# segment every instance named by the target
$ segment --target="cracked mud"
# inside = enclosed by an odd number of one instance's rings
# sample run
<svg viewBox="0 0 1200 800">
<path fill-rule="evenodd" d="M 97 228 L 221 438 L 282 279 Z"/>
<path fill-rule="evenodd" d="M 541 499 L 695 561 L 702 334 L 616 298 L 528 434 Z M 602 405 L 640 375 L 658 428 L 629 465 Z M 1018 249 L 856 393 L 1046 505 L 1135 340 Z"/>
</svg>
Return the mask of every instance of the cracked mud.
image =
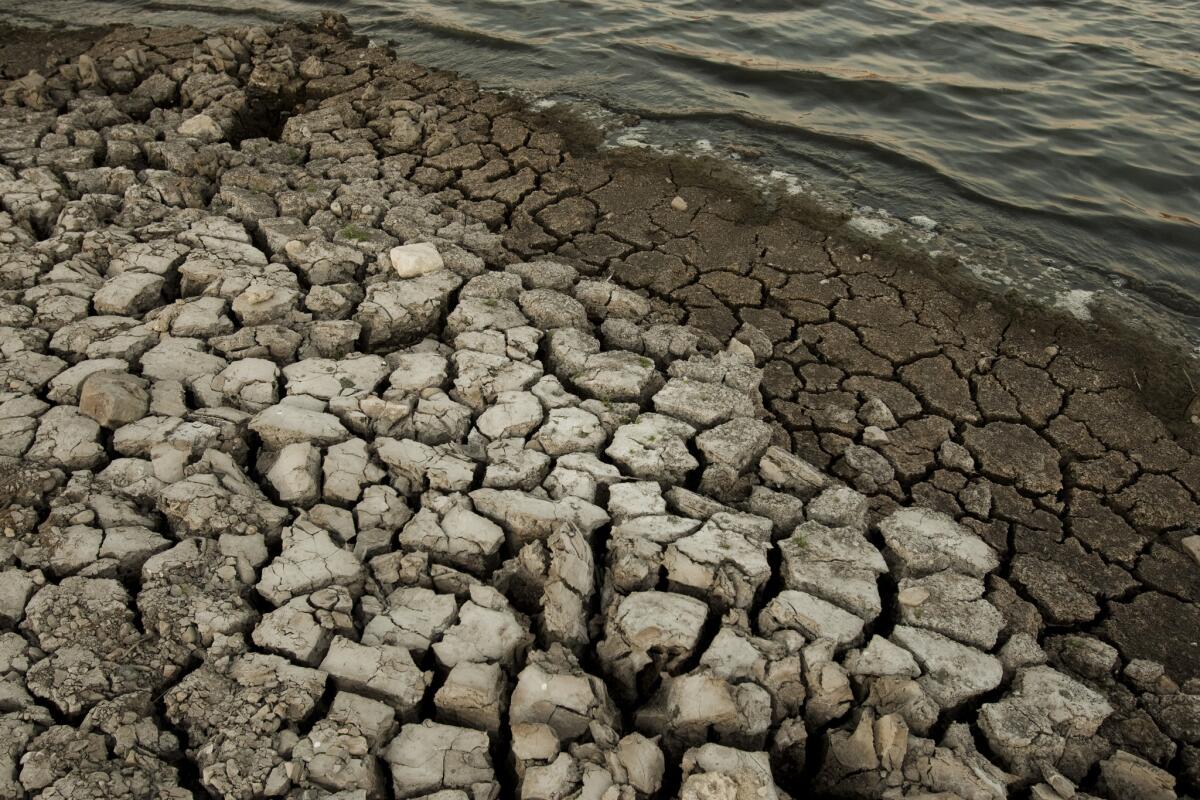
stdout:
<svg viewBox="0 0 1200 800">
<path fill-rule="evenodd" d="M 269 30 L 116 29 L 81 53 L 0 85 L 0 780 L 0 798 L 430 798 L 456 800 L 879 798 L 1172 798 L 1200 791 L 1200 453 L 1196 421 L 1170 419 L 1097 331 L 1007 308 L 811 226 L 788 209 L 748 214 L 743 200 L 667 160 L 635 163 L 574 147 L 563 126 L 454 75 L 425 69 L 354 38 L 341 17 Z"/>
</svg>

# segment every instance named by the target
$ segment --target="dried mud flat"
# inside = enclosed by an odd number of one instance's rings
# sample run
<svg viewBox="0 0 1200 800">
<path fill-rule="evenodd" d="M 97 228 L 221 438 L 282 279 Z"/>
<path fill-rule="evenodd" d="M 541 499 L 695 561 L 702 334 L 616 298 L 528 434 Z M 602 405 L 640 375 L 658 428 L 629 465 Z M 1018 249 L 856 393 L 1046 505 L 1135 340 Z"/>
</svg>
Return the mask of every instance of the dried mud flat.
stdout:
<svg viewBox="0 0 1200 800">
<path fill-rule="evenodd" d="M 785 209 L 761 210 L 682 162 L 628 161 L 572 148 L 570 131 L 453 75 L 427 70 L 353 38 L 341 17 L 269 30 L 117 29 L 66 62 L 0 85 L 0 491 L 0 798 L 394 798 L 566 800 L 850 798 L 1176 798 L 1200 787 L 1200 449 L 1188 397 L 1155 384 L 1101 331 L 1012 310 L 824 233 Z"/>
</svg>

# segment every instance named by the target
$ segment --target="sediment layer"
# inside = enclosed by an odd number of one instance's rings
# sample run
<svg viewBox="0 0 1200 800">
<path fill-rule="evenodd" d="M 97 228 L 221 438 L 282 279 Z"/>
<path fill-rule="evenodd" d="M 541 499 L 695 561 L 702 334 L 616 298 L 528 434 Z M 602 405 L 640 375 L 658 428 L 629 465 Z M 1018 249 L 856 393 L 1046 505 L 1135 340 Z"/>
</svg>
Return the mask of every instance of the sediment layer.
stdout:
<svg viewBox="0 0 1200 800">
<path fill-rule="evenodd" d="M 570 131 L 504 97 L 353 38 L 343 18 L 325 14 L 318 23 L 265 30 L 115 29 L 80 56 L 0 85 L 0 493 L 0 798 L 540 798 L 1007 797 L 1170 798 L 1200 789 L 1200 445 L 1189 399 L 1148 378 L 1099 330 L 1016 310 L 825 232 L 796 210 L 762 207 L 683 161 L 629 161 L 572 147 Z"/>
</svg>

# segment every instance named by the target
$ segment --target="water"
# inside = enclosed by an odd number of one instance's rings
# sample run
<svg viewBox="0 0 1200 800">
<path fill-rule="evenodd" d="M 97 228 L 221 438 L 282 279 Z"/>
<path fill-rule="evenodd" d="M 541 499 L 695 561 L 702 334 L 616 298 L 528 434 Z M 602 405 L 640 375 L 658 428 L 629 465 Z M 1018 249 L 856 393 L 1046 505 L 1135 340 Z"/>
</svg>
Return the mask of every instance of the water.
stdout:
<svg viewBox="0 0 1200 800">
<path fill-rule="evenodd" d="M 1069 299 L 1100 289 L 1146 298 L 1192 331 L 1200 329 L 1200 3 L 1196 0 L 938 0 L 747 0 L 352 0 L 338 5 L 357 29 L 377 40 L 392 39 L 410 59 L 468 74 L 486 86 L 513 87 L 542 95 L 578 97 L 641 116 L 650 135 L 756 153 L 756 162 L 834 188 L 860 205 L 886 209 L 897 216 L 925 215 L 985 253 L 1013 249 L 1029 267 L 1006 276 L 1009 283 L 1037 283 L 1051 276 Z M 55 20 L 217 26 L 308 18 L 329 2 L 298 0 L 155 2 L 148 0 L 63 0 L 37 5 L 21 0 L 0 0 L 14 22 Z"/>
</svg>

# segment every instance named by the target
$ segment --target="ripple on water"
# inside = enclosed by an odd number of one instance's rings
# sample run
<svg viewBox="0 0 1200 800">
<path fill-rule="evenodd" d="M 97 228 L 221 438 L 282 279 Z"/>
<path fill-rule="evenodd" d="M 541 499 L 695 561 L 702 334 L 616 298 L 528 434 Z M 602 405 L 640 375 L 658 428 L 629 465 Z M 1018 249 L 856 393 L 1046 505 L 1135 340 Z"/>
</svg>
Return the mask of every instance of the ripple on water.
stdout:
<svg viewBox="0 0 1200 800">
<path fill-rule="evenodd" d="M 934 0 L 917 4 L 899 0 L 587 0 L 349 0 L 338 7 L 370 36 L 395 39 L 413 59 L 461 71 L 488 85 L 586 97 L 678 125 L 685 139 L 752 143 L 770 165 L 839 187 L 858 203 L 890 209 L 899 216 L 927 213 L 951 228 L 987 230 L 1111 284 L 1113 278 L 1186 312 L 1200 305 L 1200 20 L 1194 0 Z M 58 0 L 53 5 L 0 0 L 12 18 L 111 21 L 138 19 L 164 24 L 241 24 L 310 16 L 325 0 L 256 0 L 252 6 L 228 0 Z"/>
</svg>

